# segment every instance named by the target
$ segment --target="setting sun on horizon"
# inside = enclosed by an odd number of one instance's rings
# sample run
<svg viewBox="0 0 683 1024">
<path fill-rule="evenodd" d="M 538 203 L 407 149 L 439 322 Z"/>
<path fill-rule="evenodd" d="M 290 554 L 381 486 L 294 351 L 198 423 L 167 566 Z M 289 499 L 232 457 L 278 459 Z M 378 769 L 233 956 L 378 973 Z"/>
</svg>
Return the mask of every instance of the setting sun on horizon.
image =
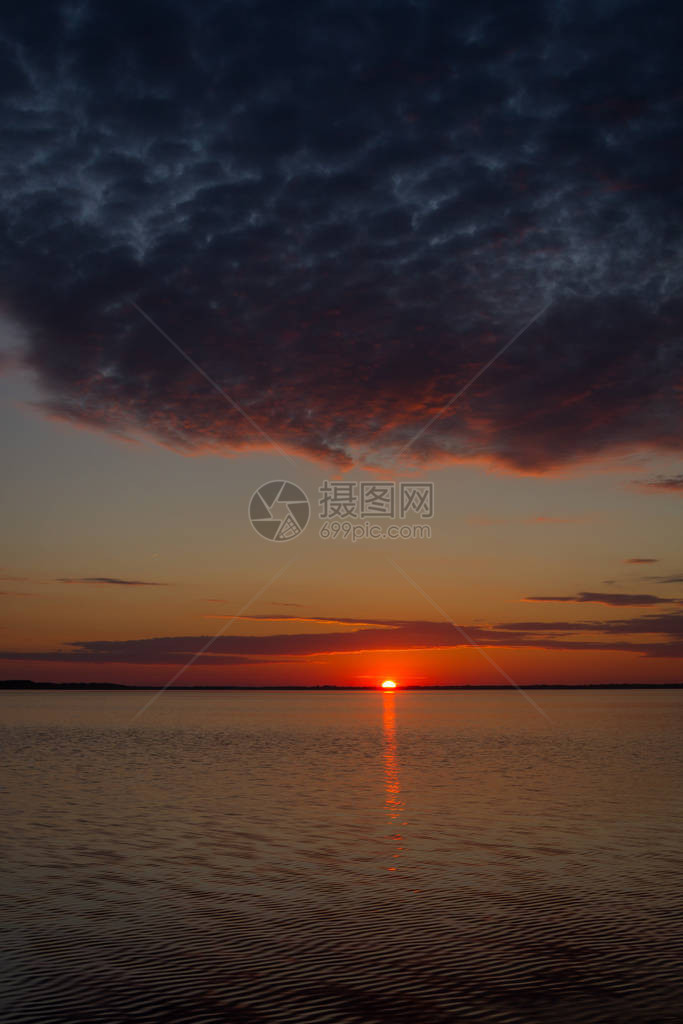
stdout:
<svg viewBox="0 0 683 1024">
<path fill-rule="evenodd" d="M 396 690 L 396 682 L 392 680 L 388 679 L 382 682 L 381 688 L 385 690 Z"/>
</svg>

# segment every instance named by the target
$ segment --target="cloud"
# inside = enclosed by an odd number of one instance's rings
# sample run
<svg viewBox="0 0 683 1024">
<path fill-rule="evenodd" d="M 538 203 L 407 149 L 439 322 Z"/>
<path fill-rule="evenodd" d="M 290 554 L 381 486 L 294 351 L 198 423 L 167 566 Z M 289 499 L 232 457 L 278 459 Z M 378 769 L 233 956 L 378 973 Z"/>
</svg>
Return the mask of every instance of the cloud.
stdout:
<svg viewBox="0 0 683 1024">
<path fill-rule="evenodd" d="M 421 620 L 330 618 L 317 618 L 306 621 L 356 627 L 350 632 L 279 633 L 267 635 L 236 634 L 214 638 L 209 650 L 200 657 L 200 663 L 206 665 L 248 664 L 277 659 L 295 660 L 320 655 L 355 654 L 375 651 L 452 650 L 470 646 L 469 641 L 451 623 Z M 484 626 L 474 624 L 463 627 L 475 645 L 487 648 L 535 648 L 570 651 L 618 651 L 658 658 L 683 656 L 683 613 L 677 612 L 610 621 L 559 622 L 527 621 Z M 205 636 L 179 636 L 110 641 L 78 641 L 56 651 L 3 651 L 0 658 L 6 660 L 114 664 L 184 664 L 212 638 Z M 272 620 L 302 622 L 296 616 Z M 270 621 L 269 616 L 248 616 L 254 619 Z"/>
<path fill-rule="evenodd" d="M 455 11 L 450 0 L 369 5 L 333 0 L 287 6 L 273 0 L 192 6 L 187 0 L 80 4 L 38 2 L 31 19 L 8 13 L 1 36 L 4 140 L 0 163 L 2 304 L 27 339 L 25 357 L 44 389 L 44 412 L 115 434 L 143 432 L 183 452 L 262 448 L 263 439 L 130 304 L 135 300 L 279 445 L 339 464 L 382 462 L 406 443 L 534 315 L 550 301 L 549 310 L 409 449 L 414 460 L 481 460 L 524 472 L 543 472 L 618 450 L 681 451 L 681 230 L 671 210 L 679 207 L 681 146 L 677 102 L 681 92 L 678 5 L 618 5 L 505 4 L 466 0 Z"/>
<path fill-rule="evenodd" d="M 351 618 L 352 617 L 340 618 L 336 617 L 332 618 L 320 616 L 279 615 L 271 614 L 239 614 L 237 615 L 213 615 L 207 617 L 219 619 L 267 622 L 301 622 L 315 624 L 336 625 L 344 627 L 362 627 L 375 626 L 388 629 L 395 628 L 395 623 L 391 621 Z"/>
<path fill-rule="evenodd" d="M 676 584 L 683 583 L 683 574 L 673 574 L 675 575 L 663 576 L 651 576 L 643 577 L 645 580 L 662 584 Z"/>
<path fill-rule="evenodd" d="M 273 601 L 269 603 L 272 607 L 295 608 L 301 608 L 305 607 L 304 605 L 296 602 L 291 602 Z M 226 598 L 217 599 L 219 598 L 204 598 L 203 600 L 210 603 L 228 604 L 233 603 Z M 239 616 L 242 618 L 255 618 L 258 616 Z M 231 616 L 223 616 L 227 618 Z"/>
<path fill-rule="evenodd" d="M 626 564 L 652 564 L 660 561 L 656 558 L 643 558 L 635 557 L 633 558 L 629 558 L 624 560 Z"/>
<path fill-rule="evenodd" d="M 683 493 L 683 474 L 681 475 L 669 476 L 659 475 L 650 479 L 633 481 L 639 489 L 650 490 L 665 491 L 679 493 Z"/>
<path fill-rule="evenodd" d="M 143 586 L 166 586 L 169 584 L 149 581 L 123 579 L 108 577 L 86 577 L 82 578 L 57 578 L 53 582 L 68 584 L 84 584 L 99 585 L 130 586 L 136 587 Z"/>
<path fill-rule="evenodd" d="M 555 602 L 578 603 L 598 603 L 613 606 L 641 606 L 663 604 L 681 604 L 683 601 L 670 598 L 664 598 L 648 594 L 625 594 L 590 592 L 581 592 L 575 595 L 563 596 L 527 596 L 523 600 L 531 602 Z"/>
</svg>

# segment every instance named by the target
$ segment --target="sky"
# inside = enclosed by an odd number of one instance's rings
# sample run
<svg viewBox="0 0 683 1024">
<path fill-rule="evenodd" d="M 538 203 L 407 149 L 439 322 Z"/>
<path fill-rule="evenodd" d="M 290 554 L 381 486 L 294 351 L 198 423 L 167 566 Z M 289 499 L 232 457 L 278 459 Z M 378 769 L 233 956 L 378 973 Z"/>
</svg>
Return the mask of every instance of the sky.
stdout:
<svg viewBox="0 0 683 1024">
<path fill-rule="evenodd" d="M 39 3 L 3 12 L 0 22 L 0 391 L 3 546 L 0 561 L 0 678 L 169 685 L 374 685 L 388 676 L 406 685 L 683 682 L 683 306 L 681 10 L 674 3 L 314 2 Z M 272 481 L 293 483 L 305 493 L 297 509 L 279 485 L 256 516 L 255 491 Z M 400 494 L 417 485 L 430 488 L 431 505 L 400 510 Z M 359 501 L 375 487 L 396 498 L 392 516 Z M 353 498 L 333 516 L 320 498 L 331 490 Z"/>
</svg>

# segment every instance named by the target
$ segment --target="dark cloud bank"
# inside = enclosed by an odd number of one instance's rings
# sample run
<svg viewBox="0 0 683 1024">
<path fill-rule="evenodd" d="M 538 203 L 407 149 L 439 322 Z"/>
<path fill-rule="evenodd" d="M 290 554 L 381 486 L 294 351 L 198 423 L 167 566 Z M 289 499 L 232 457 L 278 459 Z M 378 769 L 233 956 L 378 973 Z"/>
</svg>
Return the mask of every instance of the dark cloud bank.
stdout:
<svg viewBox="0 0 683 1024">
<path fill-rule="evenodd" d="M 683 161 L 680 6 L 673 3 L 455 3 L 237 2 L 227 3 L 34 3 L 5 9 L 0 33 L 3 140 L 0 169 L 3 307 L 28 330 L 30 363 L 38 370 L 52 414 L 115 432 L 138 428 L 184 450 L 216 445 L 229 451 L 262 443 L 251 427 L 129 305 L 135 300 L 279 443 L 325 459 L 379 461 L 404 444 L 514 333 L 549 301 L 549 310 L 414 447 L 419 457 L 488 458 L 515 469 L 540 471 L 607 451 L 647 446 L 671 452 L 681 448 L 681 165 Z"/>
<path fill-rule="evenodd" d="M 204 665 L 225 665 L 296 659 L 307 656 L 405 650 L 449 650 L 469 646 L 469 641 L 448 622 L 401 620 L 307 619 L 283 616 L 276 621 L 306 621 L 317 624 L 325 622 L 354 627 L 350 632 L 320 632 L 222 636 L 215 639 L 200 660 Z M 466 632 L 474 644 L 487 648 L 534 648 L 569 651 L 617 651 L 655 658 L 683 656 L 683 613 L 646 614 L 632 619 L 572 621 L 531 621 L 511 622 L 488 626 L 467 625 Z M 112 641 L 83 641 L 71 643 L 64 649 L 37 653 L 26 651 L 7 651 L 2 653 L 2 659 L 15 661 L 81 663 L 184 664 L 212 638 L 207 636 L 181 636 Z"/>
</svg>

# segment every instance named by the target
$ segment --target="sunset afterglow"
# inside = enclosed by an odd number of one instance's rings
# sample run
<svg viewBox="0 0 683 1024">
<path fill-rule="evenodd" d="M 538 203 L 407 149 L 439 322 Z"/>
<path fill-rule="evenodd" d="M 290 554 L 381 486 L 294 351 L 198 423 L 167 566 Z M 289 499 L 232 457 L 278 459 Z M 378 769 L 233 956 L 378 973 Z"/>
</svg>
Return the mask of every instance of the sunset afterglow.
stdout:
<svg viewBox="0 0 683 1024">
<path fill-rule="evenodd" d="M 427 1022 L 647 1024 L 681 1018 L 680 806 L 683 705 L 683 135 L 683 4 L 671 1 L 301 0 L 40 0 L 0 12 L 0 413 L 3 553 L 0 559 L 0 740 L 2 744 L 6 958 L 0 1003 L 11 1024 L 81 1021 Z"/>
</svg>

